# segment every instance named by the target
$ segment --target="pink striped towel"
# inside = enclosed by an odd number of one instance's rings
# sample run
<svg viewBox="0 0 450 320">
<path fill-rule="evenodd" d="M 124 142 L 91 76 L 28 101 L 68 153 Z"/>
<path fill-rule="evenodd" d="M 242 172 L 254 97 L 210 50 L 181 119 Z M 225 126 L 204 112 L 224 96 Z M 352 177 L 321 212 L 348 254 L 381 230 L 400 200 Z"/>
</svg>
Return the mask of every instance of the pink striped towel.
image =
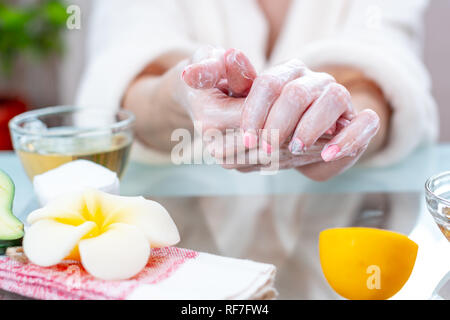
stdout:
<svg viewBox="0 0 450 320">
<path fill-rule="evenodd" d="M 131 279 L 120 281 L 106 281 L 95 278 L 86 272 L 80 263 L 72 261 L 67 261 L 51 267 L 42 267 L 29 263 L 22 263 L 7 257 L 0 258 L 0 288 L 24 296 L 39 299 L 260 299 L 273 298 L 277 295 L 273 285 L 275 270 L 275 266 L 250 261 L 223 257 L 174 247 L 152 249 L 151 256 L 145 269 Z"/>
</svg>

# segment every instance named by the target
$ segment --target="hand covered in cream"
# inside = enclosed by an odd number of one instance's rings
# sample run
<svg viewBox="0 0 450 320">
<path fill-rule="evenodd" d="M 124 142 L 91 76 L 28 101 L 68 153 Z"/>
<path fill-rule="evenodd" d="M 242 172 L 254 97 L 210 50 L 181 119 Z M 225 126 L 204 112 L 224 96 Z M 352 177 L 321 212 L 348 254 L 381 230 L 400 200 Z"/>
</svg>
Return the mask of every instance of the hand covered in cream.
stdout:
<svg viewBox="0 0 450 320">
<path fill-rule="evenodd" d="M 57 264 L 64 260 L 78 260 L 89 273 L 98 278 L 108 280 L 117 280 L 130 278 L 137 274 L 146 266 L 152 247 L 161 247 L 174 245 L 179 242 L 179 234 L 176 226 L 166 210 L 159 203 L 139 197 L 128 197 L 112 195 L 93 189 L 88 189 L 84 192 L 60 196 L 43 207 L 30 213 L 27 220 L 30 226 L 26 231 L 23 241 L 24 252 L 31 262 L 41 266 L 49 266 Z"/>
<path fill-rule="evenodd" d="M 353 108 L 350 93 L 329 74 L 310 71 L 301 61 L 294 59 L 265 71 L 257 75 L 249 60 L 243 53 L 233 49 L 227 51 L 210 47 L 206 47 L 198 50 L 184 70 L 181 78 L 189 87 L 185 96 L 190 113 L 194 120 L 202 121 L 204 131 L 211 128 L 222 130 L 233 128 L 243 128 L 242 142 L 250 154 L 259 144 L 266 153 L 270 154 L 280 147 L 280 164 L 282 168 L 297 168 L 305 174 L 317 180 L 323 180 L 344 170 L 357 161 L 379 129 L 379 117 L 374 111 L 367 109 L 357 113 Z M 224 167 L 235 168 L 245 171 L 258 170 L 261 164 L 251 166 L 247 165 L 231 165 Z M 271 130 L 278 130 L 277 141 L 271 141 Z M 270 134 L 262 135 L 263 130 Z"/>
<path fill-rule="evenodd" d="M 186 110 L 193 120 L 201 123 L 203 132 L 212 129 L 222 130 L 240 128 L 241 116 L 245 99 L 256 77 L 256 72 L 249 60 L 243 53 L 235 49 L 226 50 L 210 46 L 206 46 L 197 50 L 195 54 L 187 61 L 183 62 L 177 67 L 181 67 L 181 84 L 176 91 L 176 99 Z"/>
</svg>

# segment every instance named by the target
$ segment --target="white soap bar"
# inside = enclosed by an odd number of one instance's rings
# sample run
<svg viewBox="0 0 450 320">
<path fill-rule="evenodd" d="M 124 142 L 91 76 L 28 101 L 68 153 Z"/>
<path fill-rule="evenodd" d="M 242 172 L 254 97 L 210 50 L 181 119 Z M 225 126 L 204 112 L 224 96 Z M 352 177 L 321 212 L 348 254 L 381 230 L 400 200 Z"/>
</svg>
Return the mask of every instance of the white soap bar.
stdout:
<svg viewBox="0 0 450 320">
<path fill-rule="evenodd" d="M 119 194 L 119 180 L 116 173 L 106 168 L 91 161 L 83 160 L 76 160 L 60 166 L 54 169 L 34 177 L 33 182 L 34 190 L 42 207 L 52 199 L 60 195 L 71 192 L 76 192 L 81 191 L 86 188 L 94 188 L 112 194 Z"/>
</svg>

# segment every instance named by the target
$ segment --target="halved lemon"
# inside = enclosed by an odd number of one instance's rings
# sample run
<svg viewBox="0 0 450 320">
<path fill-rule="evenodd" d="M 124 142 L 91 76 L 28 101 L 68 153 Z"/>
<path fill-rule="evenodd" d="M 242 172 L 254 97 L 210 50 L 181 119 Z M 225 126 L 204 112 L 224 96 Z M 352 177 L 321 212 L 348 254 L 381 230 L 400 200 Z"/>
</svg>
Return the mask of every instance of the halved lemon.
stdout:
<svg viewBox="0 0 450 320">
<path fill-rule="evenodd" d="M 338 228 L 325 230 L 320 233 L 319 242 L 320 261 L 324 275 L 331 287 L 340 295 L 345 298 L 355 300 L 370 300 L 387 299 L 391 297 L 401 289 L 409 278 L 414 266 L 418 249 L 418 245 L 406 236 L 392 231 L 369 228 L 353 227 L 349 228 Z"/>
</svg>

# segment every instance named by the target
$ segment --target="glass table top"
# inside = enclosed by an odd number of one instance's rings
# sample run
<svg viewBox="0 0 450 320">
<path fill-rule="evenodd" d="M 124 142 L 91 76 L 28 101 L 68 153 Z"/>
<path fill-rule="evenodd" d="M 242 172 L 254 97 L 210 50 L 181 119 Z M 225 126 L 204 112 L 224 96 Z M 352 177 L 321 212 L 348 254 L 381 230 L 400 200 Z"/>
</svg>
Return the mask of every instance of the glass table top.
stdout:
<svg viewBox="0 0 450 320">
<path fill-rule="evenodd" d="M 408 235 L 419 244 L 418 258 L 410 279 L 405 286 L 394 298 L 428 299 L 441 278 L 450 270 L 450 247 L 425 208 L 423 191 L 425 180 L 433 174 L 450 169 L 450 145 L 441 145 L 421 148 L 400 164 L 385 168 L 372 168 L 356 167 L 338 177 L 326 182 L 312 182 L 294 170 L 282 171 L 275 175 L 245 174 L 234 171 L 225 170 L 218 166 L 169 166 L 153 165 L 131 162 L 121 183 L 121 194 L 126 195 L 142 195 L 157 201 L 168 209 L 179 229 L 181 237 L 180 247 L 226 256 L 246 259 L 273 264 L 277 267 L 276 287 L 280 299 L 335 299 L 339 298 L 330 288 L 322 274 L 318 254 L 318 236 L 321 230 L 334 227 L 357 226 L 376 227 L 400 232 Z M 16 185 L 14 212 L 22 219 L 37 205 L 31 185 L 24 172 L 17 157 L 11 152 L 0 153 L 0 168 L 10 174 Z M 2 291 L 0 299 L 18 297 Z"/>
</svg>

